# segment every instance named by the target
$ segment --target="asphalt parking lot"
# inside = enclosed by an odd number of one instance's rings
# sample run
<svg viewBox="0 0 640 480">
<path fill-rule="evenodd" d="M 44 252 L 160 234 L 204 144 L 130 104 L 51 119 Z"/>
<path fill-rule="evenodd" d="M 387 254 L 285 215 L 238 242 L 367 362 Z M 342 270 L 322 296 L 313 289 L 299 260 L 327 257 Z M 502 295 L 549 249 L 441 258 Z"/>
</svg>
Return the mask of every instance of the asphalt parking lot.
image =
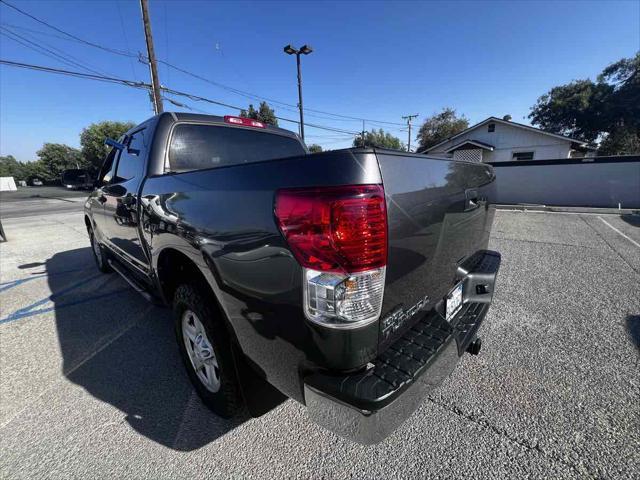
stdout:
<svg viewBox="0 0 640 480">
<path fill-rule="evenodd" d="M 0 477 L 5 478 L 359 478 L 639 478 L 640 470 L 640 219 L 632 215 L 569 214 L 498 211 L 490 246 L 504 255 L 495 300 L 482 330 L 483 350 L 478 357 L 466 356 L 444 385 L 427 399 L 411 419 L 383 443 L 372 447 L 357 446 L 317 427 L 307 419 L 303 407 L 290 400 L 259 419 L 221 420 L 203 407 L 190 386 L 181 366 L 168 311 L 147 304 L 116 275 L 101 275 L 94 266 L 80 211 L 2 218 L 10 242 L 0 244 Z"/>
<path fill-rule="evenodd" d="M 64 212 L 81 211 L 85 200 L 88 194 L 87 190 L 72 190 L 58 186 L 42 186 L 38 187 L 20 187 L 15 191 L 4 191 L 0 192 L 0 218 L 4 220 L 10 218 L 48 214 L 55 212 L 61 213 Z"/>
</svg>

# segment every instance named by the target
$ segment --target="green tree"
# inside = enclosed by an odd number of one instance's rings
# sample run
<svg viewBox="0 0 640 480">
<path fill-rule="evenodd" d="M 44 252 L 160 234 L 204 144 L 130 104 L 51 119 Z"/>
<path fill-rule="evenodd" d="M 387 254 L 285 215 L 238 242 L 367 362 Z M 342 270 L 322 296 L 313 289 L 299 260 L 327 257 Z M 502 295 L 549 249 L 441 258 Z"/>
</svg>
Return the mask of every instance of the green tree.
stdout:
<svg viewBox="0 0 640 480">
<path fill-rule="evenodd" d="M 445 140 L 450 137 L 468 128 L 469 124 L 468 120 L 465 116 L 458 117 L 455 110 L 451 108 L 445 108 L 439 113 L 435 113 L 426 119 L 420 128 L 417 137 L 419 144 L 418 151 L 422 151 Z"/>
<path fill-rule="evenodd" d="M 60 179 L 62 172 L 67 169 L 82 167 L 84 162 L 80 151 L 76 149 L 63 144 L 45 143 L 41 149 L 37 153 L 39 160 L 38 162 L 42 168 L 43 180 L 53 181 Z"/>
<path fill-rule="evenodd" d="M 640 130 L 631 128 L 620 128 L 606 135 L 600 143 L 598 150 L 598 155 L 615 155 L 636 154 L 640 153 Z"/>
<path fill-rule="evenodd" d="M 601 141 L 599 154 L 639 153 L 640 121 L 640 52 L 633 57 L 622 59 L 606 67 L 598 77 L 596 82 L 589 79 L 573 81 L 567 84 L 555 87 L 540 97 L 532 108 L 529 117 L 534 125 L 551 132 L 569 136 L 593 143 Z"/>
<path fill-rule="evenodd" d="M 104 145 L 105 139 L 110 138 L 116 140 L 135 125 L 131 122 L 104 121 L 92 124 L 82 130 L 80 137 L 81 152 L 88 168 L 95 173 L 100 169 L 106 156 L 110 149 L 110 147 Z"/>
<path fill-rule="evenodd" d="M 539 97 L 529 116 L 533 125 L 537 125 L 544 130 L 589 142 L 594 142 L 606 127 L 608 120 L 597 112 L 603 110 L 597 103 L 604 102 L 613 89 L 607 84 L 597 84 L 588 79 L 574 81 L 565 85 L 554 87 L 547 93 Z"/>
<path fill-rule="evenodd" d="M 353 147 L 377 147 L 401 150 L 405 149 L 405 145 L 400 140 L 400 139 L 387 132 L 382 129 L 376 130 L 372 128 L 371 132 L 364 132 L 364 138 L 362 134 L 357 136 L 356 137 L 353 142 Z"/>
<path fill-rule="evenodd" d="M 15 181 L 22 180 L 27 180 L 27 169 L 25 165 L 17 160 L 11 155 L 6 156 L 0 156 L 0 177 L 13 177 Z"/>
<path fill-rule="evenodd" d="M 316 144 L 312 144 L 308 146 L 310 153 L 318 153 L 323 151 L 323 149 L 320 145 Z"/>
<path fill-rule="evenodd" d="M 275 114 L 274 110 L 268 105 L 268 102 L 261 102 L 258 111 L 254 108 L 253 104 L 250 104 L 248 110 L 241 110 L 240 117 L 249 118 L 260 121 L 264 123 L 269 124 L 274 126 L 278 126 L 278 121 Z"/>
<path fill-rule="evenodd" d="M 30 182 L 35 178 L 42 180 L 58 180 L 60 177 L 53 179 L 48 173 L 47 168 L 41 160 L 35 160 L 37 161 L 25 162 L 24 165 L 24 181 Z"/>
</svg>

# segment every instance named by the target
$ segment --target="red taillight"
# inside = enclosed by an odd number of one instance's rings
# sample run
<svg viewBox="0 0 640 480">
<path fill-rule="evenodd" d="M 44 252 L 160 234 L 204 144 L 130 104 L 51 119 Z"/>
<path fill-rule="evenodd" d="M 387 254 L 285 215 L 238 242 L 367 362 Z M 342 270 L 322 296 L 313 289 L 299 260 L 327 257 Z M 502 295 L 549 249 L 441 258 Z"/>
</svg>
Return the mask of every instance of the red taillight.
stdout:
<svg viewBox="0 0 640 480">
<path fill-rule="evenodd" d="M 302 266 L 319 271 L 353 273 L 386 266 L 387 256 L 387 221 L 384 191 L 382 185 L 357 185 L 349 186 L 303 189 L 286 189 L 276 192 L 275 212 L 279 225 L 295 256 Z"/>
<path fill-rule="evenodd" d="M 245 126 L 260 128 L 266 128 L 266 125 L 262 122 L 248 118 L 229 116 L 228 115 L 224 117 L 224 121 L 227 123 Z"/>
</svg>

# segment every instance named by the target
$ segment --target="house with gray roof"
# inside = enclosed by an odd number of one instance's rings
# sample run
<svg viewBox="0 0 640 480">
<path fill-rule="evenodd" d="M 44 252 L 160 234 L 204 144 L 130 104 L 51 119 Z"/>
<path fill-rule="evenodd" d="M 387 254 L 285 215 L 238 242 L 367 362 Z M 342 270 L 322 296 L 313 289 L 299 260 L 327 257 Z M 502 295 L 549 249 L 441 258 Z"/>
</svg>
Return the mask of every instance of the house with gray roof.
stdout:
<svg viewBox="0 0 640 480">
<path fill-rule="evenodd" d="M 443 141 L 420 152 L 430 155 L 469 161 L 490 163 L 495 162 L 528 161 L 569 158 L 578 158 L 594 155 L 595 149 L 583 141 L 560 135 L 551 133 L 526 125 L 510 121 L 510 116 L 502 118 L 490 117 Z"/>
</svg>

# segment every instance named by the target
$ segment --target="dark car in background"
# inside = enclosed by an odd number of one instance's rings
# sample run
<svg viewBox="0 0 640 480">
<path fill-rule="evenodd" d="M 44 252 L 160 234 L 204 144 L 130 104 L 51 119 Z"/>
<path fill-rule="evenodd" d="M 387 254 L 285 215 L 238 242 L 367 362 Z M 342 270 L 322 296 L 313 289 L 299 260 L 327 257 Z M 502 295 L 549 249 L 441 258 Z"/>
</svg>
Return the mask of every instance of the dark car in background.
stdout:
<svg viewBox="0 0 640 480">
<path fill-rule="evenodd" d="M 397 428 L 448 375 L 465 352 L 478 354 L 481 344 L 477 333 L 491 302 L 501 255 L 486 249 L 493 215 L 490 204 L 495 176 L 490 166 L 375 148 L 356 148 L 311 154 L 294 133 L 245 118 L 164 112 L 137 126 L 115 141 L 85 206 L 85 220 L 98 268 L 104 272 L 116 271 L 145 298 L 173 308 L 176 336 L 186 370 L 204 404 L 226 418 L 245 408 L 256 417 L 288 397 L 305 404 L 312 420 L 346 437 L 365 444 L 379 442 Z"/>
<path fill-rule="evenodd" d="M 93 189 L 94 180 L 89 171 L 84 169 L 66 169 L 61 176 L 61 182 L 63 186 L 69 189 Z"/>
</svg>

